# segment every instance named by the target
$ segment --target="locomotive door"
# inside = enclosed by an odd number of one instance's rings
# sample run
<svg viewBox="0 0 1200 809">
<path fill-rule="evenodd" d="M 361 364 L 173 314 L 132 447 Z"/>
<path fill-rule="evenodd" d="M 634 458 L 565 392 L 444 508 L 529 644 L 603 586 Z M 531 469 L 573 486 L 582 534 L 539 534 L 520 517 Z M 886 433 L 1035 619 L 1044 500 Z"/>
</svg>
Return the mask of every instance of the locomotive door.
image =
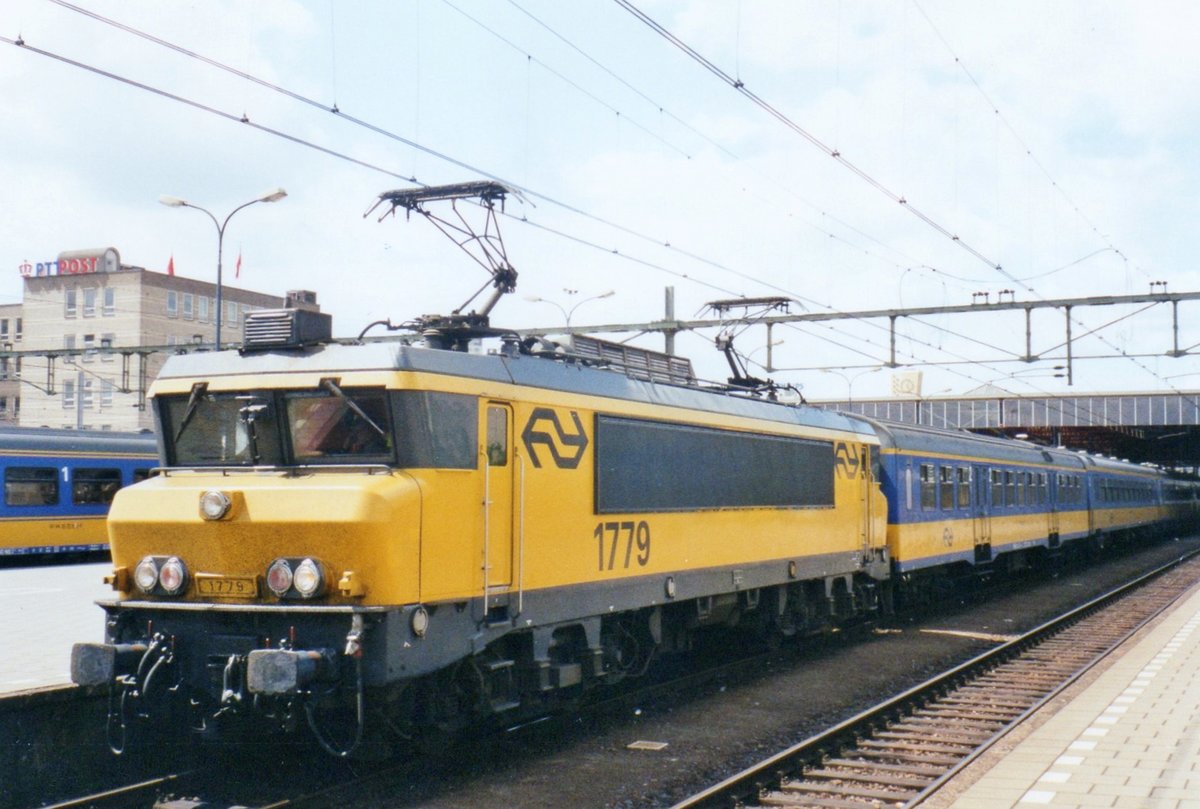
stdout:
<svg viewBox="0 0 1200 809">
<path fill-rule="evenodd" d="M 507 588 L 512 582 L 513 506 L 515 460 L 513 456 L 513 415 L 511 406 L 505 403 L 488 401 L 485 408 L 483 429 L 479 432 L 485 438 L 480 450 L 485 466 L 483 577 L 485 595 L 497 588 Z"/>
<path fill-rule="evenodd" d="M 973 503 L 972 502 L 975 564 L 991 562 L 991 488 L 990 469 L 982 466 L 973 466 L 972 478 L 974 482 Z"/>
</svg>

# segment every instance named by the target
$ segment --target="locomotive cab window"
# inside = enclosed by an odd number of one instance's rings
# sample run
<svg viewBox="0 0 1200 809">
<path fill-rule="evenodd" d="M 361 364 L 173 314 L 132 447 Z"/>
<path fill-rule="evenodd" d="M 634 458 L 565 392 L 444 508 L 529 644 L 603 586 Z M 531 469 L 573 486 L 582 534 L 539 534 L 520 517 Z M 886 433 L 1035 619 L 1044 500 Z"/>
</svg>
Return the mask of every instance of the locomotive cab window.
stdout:
<svg viewBox="0 0 1200 809">
<path fill-rule="evenodd" d="M 76 468 L 72 474 L 72 502 L 77 505 L 94 504 L 106 505 L 111 503 L 117 491 L 121 486 L 121 474 L 119 469 L 100 469 Z"/>
<path fill-rule="evenodd" d="M 342 389 L 333 382 L 326 382 L 320 391 L 289 392 L 284 397 L 293 458 L 300 464 L 386 462 L 391 461 L 393 445 L 385 393 L 382 389 Z"/>
<path fill-rule="evenodd" d="M 169 462 L 176 466 L 239 466 L 280 465 L 283 458 L 273 394 L 267 391 L 210 394 L 201 382 L 187 395 L 164 397 L 159 411 L 162 422 L 162 432 Z"/>
<path fill-rule="evenodd" d="M 5 470 L 5 503 L 9 506 L 44 506 L 57 504 L 59 497 L 59 469 L 51 467 L 10 467 Z"/>
</svg>

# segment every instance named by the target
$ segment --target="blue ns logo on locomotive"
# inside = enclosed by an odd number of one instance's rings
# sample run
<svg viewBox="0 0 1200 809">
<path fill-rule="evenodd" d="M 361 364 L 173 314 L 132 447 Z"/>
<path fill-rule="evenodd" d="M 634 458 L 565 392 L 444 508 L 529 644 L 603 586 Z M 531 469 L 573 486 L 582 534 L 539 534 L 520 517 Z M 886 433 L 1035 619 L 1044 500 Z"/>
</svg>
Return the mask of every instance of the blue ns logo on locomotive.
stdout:
<svg viewBox="0 0 1200 809">
<path fill-rule="evenodd" d="M 854 479 L 866 474 L 866 465 L 869 461 L 869 450 L 863 445 L 861 452 L 858 445 L 838 441 L 835 446 L 835 465 L 837 478 Z"/>
<path fill-rule="evenodd" d="M 565 432 L 557 412 L 550 408 L 540 407 L 534 409 L 522 433 L 522 439 L 527 452 L 535 468 L 541 468 L 542 464 L 534 445 L 542 444 L 547 448 L 556 466 L 562 469 L 576 469 L 589 443 L 588 438 L 577 411 L 570 411 L 575 430 L 574 434 Z"/>
</svg>

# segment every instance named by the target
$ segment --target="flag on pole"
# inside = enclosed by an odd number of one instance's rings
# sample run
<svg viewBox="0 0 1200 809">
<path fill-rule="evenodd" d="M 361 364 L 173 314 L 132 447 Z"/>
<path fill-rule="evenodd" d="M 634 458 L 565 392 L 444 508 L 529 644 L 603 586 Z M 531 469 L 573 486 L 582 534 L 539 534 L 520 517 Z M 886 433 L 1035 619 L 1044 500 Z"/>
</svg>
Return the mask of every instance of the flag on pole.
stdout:
<svg viewBox="0 0 1200 809">
<path fill-rule="evenodd" d="M 240 271 L 242 264 L 242 256 L 240 248 L 239 253 L 236 264 L 235 271 L 235 278 L 240 278 Z"/>
<path fill-rule="evenodd" d="M 169 260 L 167 267 L 167 273 L 170 277 L 175 275 L 175 271 L 173 259 L 173 253 Z"/>
</svg>

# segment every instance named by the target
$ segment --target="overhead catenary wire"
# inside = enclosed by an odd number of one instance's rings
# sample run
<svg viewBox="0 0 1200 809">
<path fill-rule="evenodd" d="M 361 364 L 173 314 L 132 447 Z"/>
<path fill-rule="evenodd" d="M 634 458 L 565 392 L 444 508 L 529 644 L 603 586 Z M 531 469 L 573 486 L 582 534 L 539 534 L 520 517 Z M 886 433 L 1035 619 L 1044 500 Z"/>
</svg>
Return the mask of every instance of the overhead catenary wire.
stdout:
<svg viewBox="0 0 1200 809">
<path fill-rule="evenodd" d="M 206 105 L 198 104 L 180 96 L 155 89 L 143 83 L 130 80 L 126 82 L 135 86 L 152 91 L 173 99 L 225 117 L 229 119 L 252 125 L 270 134 L 274 134 L 299 144 L 313 147 L 330 155 L 347 159 L 361 166 L 375 170 L 381 171 L 409 182 L 418 183 L 415 177 L 405 177 L 400 173 L 391 171 L 379 166 L 364 161 L 358 160 L 350 156 L 305 140 L 297 138 L 281 131 L 262 126 L 250 121 L 246 115 L 238 116 L 222 112 Z M 468 165 L 451 157 L 426 148 L 412 141 L 404 139 L 373 125 L 355 118 L 341 114 L 335 107 L 331 109 L 282 88 L 262 82 L 249 75 L 239 71 L 234 71 L 247 78 L 264 84 L 305 102 L 339 114 L 343 117 L 389 137 L 395 137 L 409 145 L 435 155 L 457 165 L 470 168 L 473 172 L 502 181 L 504 180 L 490 173 Z M 619 229 L 629 234 L 656 244 L 660 244 L 659 240 L 652 238 L 633 230 L 594 216 L 576 207 L 564 205 L 558 201 L 531 191 L 530 194 L 555 203 L 561 205 L 571 211 Z M 764 284 L 762 280 L 709 260 L 701 256 L 680 250 L 668 244 L 661 244 L 694 260 L 703 262 L 723 271 L 731 272 L 755 283 Z M 103 71 L 95 71 L 112 79 L 120 79 L 116 75 Z M 78 61 L 66 59 L 65 61 L 80 67 L 87 67 Z M 937 326 L 930 326 L 951 334 L 954 333 Z M 837 311 L 832 307 L 820 303 L 823 308 L 827 308 L 832 311 Z M 196 55 L 212 64 L 220 64 Z M 168 43 L 162 43 L 169 47 L 175 47 Z M 11 40 L 6 40 L 14 44 L 19 44 Z M 230 68 L 221 66 L 223 70 Z M 782 290 L 780 286 L 773 287 Z M 54 55 L 46 52 L 46 55 Z"/>
</svg>

